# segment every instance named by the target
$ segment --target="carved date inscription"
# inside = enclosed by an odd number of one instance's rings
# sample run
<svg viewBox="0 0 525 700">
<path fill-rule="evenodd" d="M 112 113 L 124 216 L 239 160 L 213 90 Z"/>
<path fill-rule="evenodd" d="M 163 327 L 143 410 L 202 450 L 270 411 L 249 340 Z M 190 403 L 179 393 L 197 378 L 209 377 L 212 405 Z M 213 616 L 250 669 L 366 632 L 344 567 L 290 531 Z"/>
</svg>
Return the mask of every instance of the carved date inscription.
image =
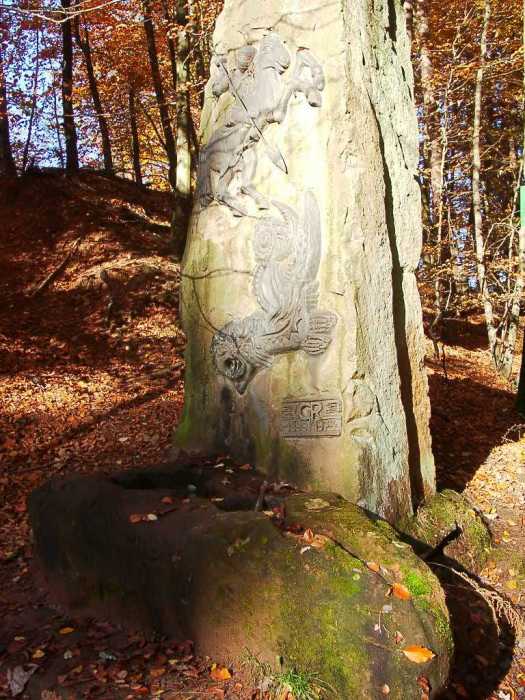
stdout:
<svg viewBox="0 0 525 700">
<path fill-rule="evenodd" d="M 284 437 L 336 437 L 341 435 L 342 429 L 342 402 L 340 398 L 317 398 L 319 399 L 296 400 L 287 400 L 282 403 L 280 418 L 280 434 Z"/>
</svg>

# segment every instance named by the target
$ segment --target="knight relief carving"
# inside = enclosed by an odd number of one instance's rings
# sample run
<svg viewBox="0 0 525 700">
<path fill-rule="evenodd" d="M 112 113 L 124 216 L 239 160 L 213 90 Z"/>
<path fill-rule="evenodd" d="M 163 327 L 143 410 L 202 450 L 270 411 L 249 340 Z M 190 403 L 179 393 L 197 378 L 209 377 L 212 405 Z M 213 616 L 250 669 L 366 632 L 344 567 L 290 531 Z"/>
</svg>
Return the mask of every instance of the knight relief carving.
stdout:
<svg viewBox="0 0 525 700">
<path fill-rule="evenodd" d="M 312 356 L 318 356 L 325 352 L 331 341 L 337 317 L 329 311 L 319 309 L 318 273 L 321 257 L 321 220 L 318 203 L 312 191 L 304 194 L 303 211 L 300 217 L 290 206 L 277 202 L 271 202 L 279 216 L 265 216 L 258 220 L 254 231 L 253 248 L 256 264 L 253 277 L 253 292 L 260 308 L 249 316 L 228 323 L 213 336 L 211 350 L 216 370 L 232 382 L 239 394 L 243 394 L 253 377 L 260 371 L 271 366 L 275 356 L 288 352 L 301 350 Z"/>
<path fill-rule="evenodd" d="M 236 216 L 246 215 L 246 198 L 254 201 L 259 210 L 269 209 L 269 201 L 253 186 L 257 164 L 256 144 L 261 143 L 262 148 L 258 149 L 280 169 L 287 173 L 286 161 L 279 149 L 268 141 L 265 132 L 268 124 L 284 122 L 290 100 L 296 94 L 304 95 L 308 104 L 315 108 L 320 107 L 325 81 L 322 67 L 308 49 L 301 48 L 297 50 L 293 67 L 291 54 L 277 32 L 269 32 L 256 44 L 247 44 L 236 52 L 234 67 L 228 66 L 228 55 L 213 55 L 211 91 L 216 98 L 228 93 L 232 101 L 226 112 L 223 125 L 215 131 L 199 154 L 197 199 L 202 208 L 214 201 L 227 205 Z"/>
</svg>

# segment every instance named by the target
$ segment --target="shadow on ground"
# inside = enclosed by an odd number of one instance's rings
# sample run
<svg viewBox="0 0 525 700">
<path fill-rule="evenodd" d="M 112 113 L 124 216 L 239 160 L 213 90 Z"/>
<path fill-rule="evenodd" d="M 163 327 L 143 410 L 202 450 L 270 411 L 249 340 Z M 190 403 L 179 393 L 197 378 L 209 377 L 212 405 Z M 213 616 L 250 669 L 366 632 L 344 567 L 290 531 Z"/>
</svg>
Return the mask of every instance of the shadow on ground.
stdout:
<svg viewBox="0 0 525 700">
<path fill-rule="evenodd" d="M 436 461 L 438 489 L 450 488 L 462 492 L 493 449 L 507 439 L 513 441 L 520 438 L 511 428 L 524 422 L 514 408 L 514 396 L 511 392 L 493 388 L 466 378 L 446 378 L 440 374 L 434 373 L 429 376 L 429 384 L 432 410 L 431 423 L 434 456 Z"/>
<path fill-rule="evenodd" d="M 455 652 L 447 689 L 439 695 L 438 700 L 458 700 L 462 698 L 473 700 L 486 700 L 497 690 L 512 664 L 515 635 L 513 631 L 504 620 L 496 619 L 492 610 L 476 589 L 452 570 L 446 562 L 442 560 L 430 565 L 439 579 L 445 592 L 447 605 L 450 615 L 454 639 Z"/>
</svg>

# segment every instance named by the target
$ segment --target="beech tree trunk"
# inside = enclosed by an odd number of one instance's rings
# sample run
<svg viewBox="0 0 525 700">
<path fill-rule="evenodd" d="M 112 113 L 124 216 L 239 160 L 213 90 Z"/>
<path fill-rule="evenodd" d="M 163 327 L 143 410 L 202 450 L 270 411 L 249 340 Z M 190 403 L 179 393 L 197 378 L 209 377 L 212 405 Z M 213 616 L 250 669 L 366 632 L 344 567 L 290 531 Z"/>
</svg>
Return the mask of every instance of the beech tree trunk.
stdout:
<svg viewBox="0 0 525 700">
<path fill-rule="evenodd" d="M 163 83 L 160 71 L 155 36 L 155 31 L 151 9 L 151 4 L 150 0 L 143 0 L 143 24 L 146 40 L 151 73 L 163 134 L 163 140 L 169 167 L 168 178 L 170 184 L 173 190 L 176 191 L 177 185 L 176 172 L 177 174 L 177 157 L 175 140 L 172 128 L 169 110 L 165 98 Z"/>
<path fill-rule="evenodd" d="M 1 38 L 0 36 L 0 175 L 14 177 L 17 173 L 11 147 L 8 111 L 7 89 L 5 80 L 3 58 Z"/>
<path fill-rule="evenodd" d="M 191 192 L 191 161 L 190 144 L 192 123 L 190 111 L 189 72 L 189 40 L 186 28 L 188 19 L 185 0 L 177 0 L 177 23 L 179 30 L 177 37 L 177 60 L 176 64 L 177 76 L 176 106 L 177 120 L 176 142 L 177 154 L 177 191 L 184 197 L 189 197 Z"/>
<path fill-rule="evenodd" d="M 211 78 L 206 88 L 196 193 L 181 274 L 181 312 L 187 340 L 184 412 L 174 440 L 177 448 L 188 453 L 229 454 L 236 460 L 253 463 L 273 480 L 294 482 L 304 489 L 330 489 L 394 522 L 408 513 L 436 489 L 428 422 L 430 410 L 423 356 L 422 314 L 415 276 L 421 252 L 421 197 L 417 182 L 418 134 L 409 43 L 401 3 L 372 0 L 301 0 L 299 21 L 297 0 L 227 0 L 215 28 Z"/>
<path fill-rule="evenodd" d="M 69 13 L 72 4 L 71 0 L 61 0 L 64 16 L 69 18 L 61 23 L 62 31 L 63 52 L 62 69 L 62 90 L 63 124 L 65 141 L 66 159 L 66 170 L 69 172 L 78 172 L 79 168 L 79 163 L 77 141 L 77 135 L 74 115 L 73 98 L 73 54 L 72 23 Z"/>
<path fill-rule="evenodd" d="M 33 84 L 30 116 L 24 148 L 22 160 L 22 172 L 26 171 L 28 163 L 30 144 L 31 146 L 32 135 L 36 113 L 38 90 L 38 85 L 40 65 L 40 27 L 37 27 L 36 33 L 35 52 L 35 65 L 33 77 Z"/>
<path fill-rule="evenodd" d="M 429 9 L 428 0 L 416 0 L 416 29 L 419 43 L 421 84 L 423 99 L 425 140 L 423 146 L 427 173 L 422 188 L 426 201 L 425 205 L 427 216 L 427 230 L 429 242 L 436 252 L 431 257 L 430 262 L 436 273 L 434 286 L 435 292 L 435 317 L 431 326 L 431 332 L 435 342 L 439 336 L 443 313 L 442 285 L 439 270 L 442 261 L 443 181 L 445 146 L 441 143 L 442 129 L 440 129 L 438 110 L 433 79 L 434 70 L 430 50 L 429 21 Z M 409 16 L 412 20 L 412 5 L 410 1 L 405 3 L 405 14 L 407 18 L 407 26 L 410 27 Z"/>
<path fill-rule="evenodd" d="M 54 75 L 53 80 L 52 92 L 53 98 L 53 112 L 54 126 L 57 142 L 57 146 L 56 153 L 60 162 L 60 166 L 63 170 L 65 167 L 65 160 L 64 151 L 62 143 L 62 130 L 60 122 L 58 105 L 59 101 L 57 94 L 58 90 L 57 82 Z"/>
<path fill-rule="evenodd" d="M 523 284 L 525 280 L 525 212 L 521 210 L 522 205 L 525 204 L 522 199 L 520 202 L 520 225 L 519 239 L 520 261 L 520 270 L 521 284 L 520 295 L 517 301 L 518 305 L 518 314 L 521 309 L 521 305 L 523 289 Z M 525 415 L 525 335 L 524 333 L 521 363 L 516 402 L 516 407 L 520 414 Z M 522 183 L 525 183 L 525 93 L 524 91 L 523 116 L 523 138 L 522 142 L 523 146 L 522 161 Z M 525 0 L 523 0 L 522 10 L 523 24 L 523 41 L 525 47 Z M 525 55 L 523 61 L 523 86 L 525 91 Z"/>
<path fill-rule="evenodd" d="M 427 160 L 430 173 L 427 191 L 431 228 L 432 232 L 437 223 L 438 215 L 438 209 L 441 198 L 442 183 L 440 146 L 439 141 L 439 130 L 437 120 L 437 107 L 433 82 L 433 67 L 430 52 L 428 6 L 428 0 L 416 0 L 416 27 L 419 40 L 420 54 L 421 85 L 423 94 L 424 118 L 426 137 L 426 146 L 428 154 Z"/>
<path fill-rule="evenodd" d="M 176 0 L 176 17 L 172 18 L 169 11 L 168 4 L 165 0 L 162 2 L 164 17 L 166 21 L 177 27 L 177 38 L 175 42 L 171 31 L 168 35 L 167 40 L 171 71 L 173 91 L 176 103 L 176 151 L 177 155 L 176 186 L 177 193 L 184 197 L 189 197 L 191 186 L 191 159 L 190 144 L 192 124 L 191 120 L 188 82 L 189 78 L 188 69 L 189 42 L 185 29 L 188 21 L 186 5 L 186 0 Z"/>
<path fill-rule="evenodd" d="M 498 365 L 497 350 L 497 337 L 492 303 L 487 281 L 485 255 L 485 238 L 483 228 L 483 217 L 481 193 L 481 150 L 480 146 L 481 132 L 482 92 L 485 66 L 487 54 L 487 38 L 491 14 L 491 0 L 485 0 L 483 22 L 480 43 L 480 63 L 476 74 L 474 104 L 472 148 L 472 200 L 474 235 L 476 255 L 476 265 L 479 289 L 483 305 L 488 336 L 489 348 L 495 365 Z"/>
<path fill-rule="evenodd" d="M 75 23 L 75 36 L 77 43 L 83 54 L 91 96 L 98 122 L 101 139 L 104 165 L 104 169 L 107 174 L 113 174 L 114 170 L 111 145 L 108 123 L 103 108 L 93 63 L 88 28 L 86 23 L 84 26 L 84 36 L 82 39 L 80 24 L 80 18 L 77 17 Z"/>
<path fill-rule="evenodd" d="M 136 106 L 135 101 L 136 99 L 134 87 L 130 86 L 128 96 L 129 111 L 131 132 L 132 155 L 133 169 L 135 181 L 138 185 L 143 185 L 140 154 L 140 145 L 136 114 Z"/>
</svg>

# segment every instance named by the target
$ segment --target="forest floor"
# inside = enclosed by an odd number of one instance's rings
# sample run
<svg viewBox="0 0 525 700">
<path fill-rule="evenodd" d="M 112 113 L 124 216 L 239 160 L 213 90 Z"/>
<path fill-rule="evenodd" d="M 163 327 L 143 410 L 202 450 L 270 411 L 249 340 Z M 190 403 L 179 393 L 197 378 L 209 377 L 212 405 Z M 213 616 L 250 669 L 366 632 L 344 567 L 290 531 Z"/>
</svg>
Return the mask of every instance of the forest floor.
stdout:
<svg viewBox="0 0 525 700">
<path fill-rule="evenodd" d="M 53 606 L 33 575 L 30 531 L 26 510 L 26 496 L 51 476 L 152 466 L 170 462 L 170 437 L 180 414 L 183 396 L 183 335 L 177 324 L 179 265 L 171 253 L 167 195 L 136 188 L 131 183 L 87 173 L 68 180 L 59 174 L 35 174 L 0 188 L 0 489 L 4 505 L 0 517 L 0 697 L 11 697 L 13 691 L 20 690 L 18 697 L 45 700 L 88 698 L 163 698 L 169 700 L 208 698 L 253 698 L 258 696 L 241 675 L 219 681 L 213 663 L 221 660 L 195 657 L 190 640 L 181 644 L 122 630 L 104 621 L 71 619 Z M 478 326 L 465 323 L 454 339 L 439 346 L 446 359 L 434 357 L 432 344 L 428 342 L 433 441 L 440 487 L 464 491 L 486 515 L 498 547 L 482 573 L 482 583 L 493 587 L 518 607 L 525 604 L 525 539 L 525 421 L 514 412 L 512 391 L 494 372 Z M 506 628 L 498 635 L 489 609 L 470 595 L 462 580 L 449 580 L 447 593 L 452 601 L 457 653 L 447 698 L 514 700 L 525 697 L 525 640 Z"/>
</svg>

